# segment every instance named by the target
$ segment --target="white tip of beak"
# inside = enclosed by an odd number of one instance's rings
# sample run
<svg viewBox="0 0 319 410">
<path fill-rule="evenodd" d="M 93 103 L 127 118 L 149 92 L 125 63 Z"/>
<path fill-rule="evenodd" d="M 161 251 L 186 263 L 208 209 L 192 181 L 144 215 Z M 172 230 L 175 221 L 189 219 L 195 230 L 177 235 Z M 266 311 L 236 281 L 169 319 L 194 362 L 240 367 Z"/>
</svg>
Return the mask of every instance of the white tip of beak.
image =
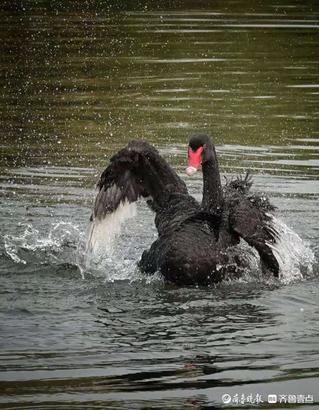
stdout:
<svg viewBox="0 0 319 410">
<path fill-rule="evenodd" d="M 186 168 L 186 172 L 188 176 L 192 176 L 193 175 L 197 172 L 197 168 L 190 166 Z"/>
</svg>

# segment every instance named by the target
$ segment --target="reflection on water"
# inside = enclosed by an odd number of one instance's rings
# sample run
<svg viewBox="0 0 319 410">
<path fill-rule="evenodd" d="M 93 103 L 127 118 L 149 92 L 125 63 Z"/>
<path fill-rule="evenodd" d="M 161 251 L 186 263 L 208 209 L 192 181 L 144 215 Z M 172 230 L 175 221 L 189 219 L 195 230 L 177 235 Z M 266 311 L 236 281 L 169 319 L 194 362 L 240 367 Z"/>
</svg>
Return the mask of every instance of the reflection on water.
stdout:
<svg viewBox="0 0 319 410">
<path fill-rule="evenodd" d="M 163 155 L 182 174 L 195 198 L 200 198 L 202 184 L 200 175 L 188 180 L 184 174 L 187 138 L 195 129 L 214 134 L 223 175 L 227 177 L 250 169 L 255 176 L 254 190 L 266 192 L 278 208 L 277 215 L 303 239 L 297 246 L 292 237 L 283 244 L 286 252 L 297 253 L 310 247 L 318 259 L 319 91 L 319 7 L 316 1 L 273 0 L 269 2 L 231 1 L 201 1 L 93 2 L 32 0 L 27 2 L 5 2 L 1 4 L 1 57 L 0 198 L 0 276 L 0 348 L 0 408 L 80 409 L 105 408 L 220 408 L 222 394 L 261 394 L 266 401 L 269 393 L 314 394 L 316 402 L 319 375 L 318 324 L 318 262 L 311 261 L 312 273 L 289 285 L 256 280 L 235 282 L 208 289 L 168 287 L 158 278 L 147 282 L 135 268 L 135 262 L 154 238 L 153 216 L 145 205 L 140 205 L 137 219 L 132 219 L 121 234 L 111 256 L 107 255 L 99 269 L 86 272 L 83 280 L 77 266 L 81 261 L 77 249 L 84 237 L 93 197 L 95 181 L 112 153 L 132 138 L 143 138 L 155 143 Z M 290 404 L 291 408 L 305 408 L 300 404 Z M 285 266 L 291 278 L 293 268 Z"/>
</svg>

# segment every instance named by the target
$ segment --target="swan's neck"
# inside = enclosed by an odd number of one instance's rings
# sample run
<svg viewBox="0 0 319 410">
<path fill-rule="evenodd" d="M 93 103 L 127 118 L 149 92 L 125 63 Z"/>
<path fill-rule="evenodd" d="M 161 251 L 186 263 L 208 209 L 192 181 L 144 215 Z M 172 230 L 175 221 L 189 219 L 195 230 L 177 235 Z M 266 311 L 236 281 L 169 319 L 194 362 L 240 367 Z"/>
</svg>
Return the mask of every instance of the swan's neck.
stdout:
<svg viewBox="0 0 319 410">
<path fill-rule="evenodd" d="M 220 176 L 218 162 L 215 149 L 216 148 L 212 147 L 212 157 L 203 163 L 202 167 L 203 173 L 203 196 L 202 205 L 204 209 L 208 210 L 213 213 L 218 213 L 222 210 L 223 204 L 223 195 Z"/>
</svg>

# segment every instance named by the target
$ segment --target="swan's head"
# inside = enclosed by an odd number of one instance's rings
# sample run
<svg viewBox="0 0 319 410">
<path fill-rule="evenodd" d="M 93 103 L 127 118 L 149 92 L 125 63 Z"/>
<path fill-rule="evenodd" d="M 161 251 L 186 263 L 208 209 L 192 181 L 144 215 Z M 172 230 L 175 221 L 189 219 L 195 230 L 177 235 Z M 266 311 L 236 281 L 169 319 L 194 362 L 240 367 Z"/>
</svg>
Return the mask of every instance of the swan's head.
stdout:
<svg viewBox="0 0 319 410">
<path fill-rule="evenodd" d="M 196 173 L 196 172 L 201 166 L 204 162 L 211 158 L 211 142 L 209 137 L 205 134 L 193 134 L 190 139 L 188 149 L 188 166 L 186 169 L 186 173 L 190 176 Z"/>
</svg>

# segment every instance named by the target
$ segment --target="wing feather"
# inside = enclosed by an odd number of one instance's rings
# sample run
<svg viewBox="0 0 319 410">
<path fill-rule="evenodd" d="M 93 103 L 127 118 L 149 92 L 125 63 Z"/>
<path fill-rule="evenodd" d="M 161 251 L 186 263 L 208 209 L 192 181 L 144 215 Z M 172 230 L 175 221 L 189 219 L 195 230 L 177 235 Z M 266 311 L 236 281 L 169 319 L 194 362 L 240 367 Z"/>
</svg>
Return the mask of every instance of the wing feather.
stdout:
<svg viewBox="0 0 319 410">
<path fill-rule="evenodd" d="M 155 148 L 146 142 L 142 141 L 131 141 L 126 147 L 122 149 L 111 158 L 108 166 L 102 173 L 97 184 L 98 191 L 95 200 L 91 220 L 87 249 L 93 249 L 98 242 L 102 242 L 105 236 L 109 237 L 110 232 L 114 232 L 119 230 L 118 226 L 124 222 L 125 218 L 130 216 L 134 213 L 127 211 L 128 205 L 133 203 L 142 197 L 150 197 L 151 208 L 157 213 L 167 205 L 167 198 L 174 193 L 187 193 L 187 189 L 185 183 L 181 180 L 177 174 L 161 156 Z"/>
<path fill-rule="evenodd" d="M 231 228 L 250 245 L 254 247 L 259 253 L 263 266 L 273 272 L 276 277 L 279 273 L 279 265 L 277 260 L 272 251 L 272 245 L 278 240 L 278 234 L 275 228 L 272 224 L 272 216 L 247 198 L 242 198 L 234 204 L 230 213 L 230 220 L 229 220 Z"/>
</svg>

